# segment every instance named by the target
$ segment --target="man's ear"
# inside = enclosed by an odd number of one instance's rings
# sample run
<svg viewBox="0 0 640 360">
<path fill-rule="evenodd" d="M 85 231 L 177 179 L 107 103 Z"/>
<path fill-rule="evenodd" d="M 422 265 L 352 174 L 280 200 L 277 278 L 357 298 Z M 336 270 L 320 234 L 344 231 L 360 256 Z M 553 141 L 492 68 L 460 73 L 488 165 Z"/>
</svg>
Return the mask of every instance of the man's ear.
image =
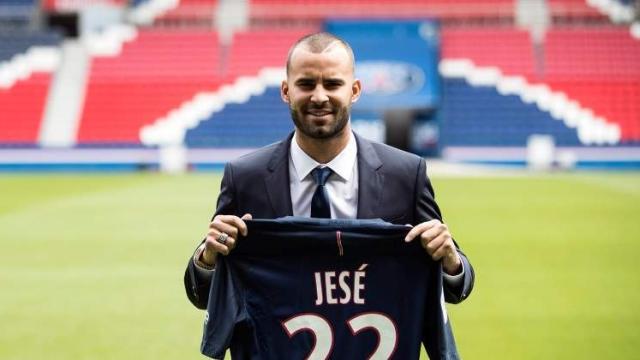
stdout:
<svg viewBox="0 0 640 360">
<path fill-rule="evenodd" d="M 356 79 L 352 85 L 352 103 L 356 103 L 360 96 L 362 91 L 362 87 L 361 83 L 359 79 Z"/>
<path fill-rule="evenodd" d="M 286 80 L 283 80 L 281 84 L 280 92 L 282 100 L 286 103 L 289 104 L 290 102 L 290 100 L 288 92 L 289 88 L 288 89 L 288 84 Z"/>
</svg>

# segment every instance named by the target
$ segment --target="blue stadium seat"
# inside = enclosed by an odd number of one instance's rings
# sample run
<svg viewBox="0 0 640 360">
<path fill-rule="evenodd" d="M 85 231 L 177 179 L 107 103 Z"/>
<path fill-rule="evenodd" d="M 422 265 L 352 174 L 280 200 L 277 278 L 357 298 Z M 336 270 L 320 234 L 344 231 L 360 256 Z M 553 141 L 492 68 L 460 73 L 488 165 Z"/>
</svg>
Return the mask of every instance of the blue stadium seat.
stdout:
<svg viewBox="0 0 640 360">
<path fill-rule="evenodd" d="M 2 2 L 0 2 L 0 5 L 5 6 L 33 6 L 37 3 L 36 2 L 35 0 L 2 0 Z"/>
<path fill-rule="evenodd" d="M 580 146 L 575 129 L 568 128 L 563 122 L 552 118 L 549 114 L 540 110 L 534 104 L 525 104 L 516 96 L 502 96 L 495 89 L 486 87 L 473 87 L 462 80 L 448 80 L 444 81 L 443 103 L 439 117 L 442 123 L 440 140 L 442 146 L 526 146 L 528 137 L 533 134 L 546 134 L 553 135 L 558 146 Z M 213 114 L 195 128 L 188 131 L 186 137 L 186 146 L 194 148 L 210 147 L 225 148 L 251 148 L 263 146 L 281 140 L 292 128 L 290 117 L 287 107 L 281 103 L 279 89 L 270 87 L 264 94 L 252 97 L 246 104 L 229 104 L 221 111 Z"/>
<path fill-rule="evenodd" d="M 14 56 L 21 53 L 25 53 L 31 46 L 56 46 L 60 44 L 63 38 L 61 34 L 57 32 L 34 32 L 0 31 L 0 62 L 5 61 L 9 61 Z"/>
<path fill-rule="evenodd" d="M 228 104 L 220 111 L 212 114 L 209 118 L 204 120 L 195 128 L 188 131 L 184 140 L 188 147 L 197 148 L 209 147 L 222 148 L 254 148 L 266 145 L 280 140 L 288 134 L 292 128 L 291 120 L 287 106 L 281 102 L 279 88 L 269 88 L 261 95 L 251 97 L 247 103 L 241 104 Z"/>
<path fill-rule="evenodd" d="M 37 0 L 0 0 L 0 22 L 4 22 L 8 24 L 23 26 L 27 25 L 31 17 L 34 13 L 38 6 Z"/>
<path fill-rule="evenodd" d="M 441 136 L 440 141 L 442 146 L 526 146 L 528 137 L 533 134 L 545 134 L 553 136 L 557 145 L 564 146 L 581 146 L 576 130 L 568 127 L 561 121 L 553 118 L 547 113 L 538 109 L 535 104 L 524 104 L 519 97 L 514 95 L 504 96 L 491 87 L 473 87 L 463 80 L 446 79 L 443 83 L 443 101 L 439 117 L 441 121 Z"/>
</svg>

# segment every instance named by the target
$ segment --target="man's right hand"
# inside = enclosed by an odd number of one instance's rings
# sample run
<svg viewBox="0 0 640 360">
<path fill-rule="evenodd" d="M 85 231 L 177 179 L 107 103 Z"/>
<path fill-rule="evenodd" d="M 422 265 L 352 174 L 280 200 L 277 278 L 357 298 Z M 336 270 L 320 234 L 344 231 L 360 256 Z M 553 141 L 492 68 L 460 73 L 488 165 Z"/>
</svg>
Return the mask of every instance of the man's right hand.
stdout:
<svg viewBox="0 0 640 360">
<path fill-rule="evenodd" d="M 209 229 L 204 244 L 204 250 L 201 256 L 200 261 L 210 266 L 214 266 L 216 262 L 217 254 L 220 253 L 227 256 L 235 246 L 239 234 L 246 237 L 248 230 L 244 220 L 249 220 L 252 218 L 251 214 L 245 214 L 242 218 L 232 215 L 217 215 L 209 225 Z M 219 238 L 222 233 L 228 234 L 224 244 L 219 241 Z"/>
</svg>

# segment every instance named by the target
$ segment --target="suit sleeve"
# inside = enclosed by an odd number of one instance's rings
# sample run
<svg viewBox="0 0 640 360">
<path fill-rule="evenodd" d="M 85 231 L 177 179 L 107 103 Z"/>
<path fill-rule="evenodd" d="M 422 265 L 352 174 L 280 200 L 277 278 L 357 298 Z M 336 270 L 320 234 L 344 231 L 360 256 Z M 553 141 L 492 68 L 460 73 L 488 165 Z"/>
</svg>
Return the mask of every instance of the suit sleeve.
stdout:
<svg viewBox="0 0 640 360">
<path fill-rule="evenodd" d="M 417 190 L 419 194 L 416 201 L 416 211 L 415 218 L 418 223 L 435 219 L 442 221 L 442 217 L 440 209 L 436 202 L 433 188 L 426 171 L 426 161 L 420 160 L 418 168 L 417 181 Z M 466 299 L 470 294 L 474 286 L 475 276 L 474 270 L 470 262 L 466 256 L 460 249 L 458 245 L 454 240 L 457 249 L 463 264 L 464 270 L 464 275 L 461 283 L 457 286 L 453 286 L 447 282 L 443 282 L 444 293 L 446 302 L 451 303 L 459 303 Z"/>
<path fill-rule="evenodd" d="M 207 271 L 196 266 L 192 256 L 190 256 L 184 278 L 184 283 L 187 296 L 194 306 L 200 309 L 206 309 L 210 287 L 214 271 Z M 230 163 L 225 166 L 224 174 L 222 179 L 220 193 L 217 202 L 217 207 L 215 213 L 212 218 L 219 214 L 227 214 L 236 215 L 236 201 L 233 177 L 233 171 Z"/>
</svg>

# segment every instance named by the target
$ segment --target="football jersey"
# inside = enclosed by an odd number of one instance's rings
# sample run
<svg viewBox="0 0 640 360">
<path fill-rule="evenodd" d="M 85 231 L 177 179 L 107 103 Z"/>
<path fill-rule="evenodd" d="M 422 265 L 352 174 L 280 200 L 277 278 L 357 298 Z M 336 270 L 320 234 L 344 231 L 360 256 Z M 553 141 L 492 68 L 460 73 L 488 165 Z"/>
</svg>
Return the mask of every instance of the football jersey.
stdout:
<svg viewBox="0 0 640 360">
<path fill-rule="evenodd" d="M 233 360 L 252 359 L 419 359 L 421 342 L 431 359 L 458 359 L 456 346 L 444 306 L 442 290 L 442 266 L 428 256 L 418 240 L 407 243 L 403 240 L 411 227 L 386 223 L 379 220 L 353 220 L 315 219 L 289 217 L 273 220 L 247 220 L 248 236 L 238 239 L 236 248 L 227 256 L 219 256 L 211 287 L 205 319 L 201 350 L 203 354 L 213 358 L 222 358 L 230 347 Z"/>
</svg>

